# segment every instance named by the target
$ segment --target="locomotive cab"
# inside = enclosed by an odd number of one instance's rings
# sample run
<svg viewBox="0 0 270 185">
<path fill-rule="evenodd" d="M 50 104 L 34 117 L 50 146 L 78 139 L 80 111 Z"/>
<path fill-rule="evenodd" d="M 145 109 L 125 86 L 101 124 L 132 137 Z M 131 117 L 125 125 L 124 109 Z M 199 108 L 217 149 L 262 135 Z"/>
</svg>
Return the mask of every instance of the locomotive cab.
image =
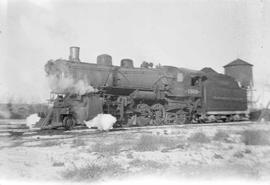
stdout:
<svg viewBox="0 0 270 185">
<path fill-rule="evenodd" d="M 162 66 L 166 68 L 166 73 L 173 75 L 173 81 L 171 82 L 171 86 L 170 93 L 171 91 L 171 96 L 182 97 L 200 97 L 202 96 L 201 91 L 203 82 L 207 79 L 205 75 L 198 71 L 186 69 L 184 68 L 179 68 L 168 66 Z"/>
</svg>

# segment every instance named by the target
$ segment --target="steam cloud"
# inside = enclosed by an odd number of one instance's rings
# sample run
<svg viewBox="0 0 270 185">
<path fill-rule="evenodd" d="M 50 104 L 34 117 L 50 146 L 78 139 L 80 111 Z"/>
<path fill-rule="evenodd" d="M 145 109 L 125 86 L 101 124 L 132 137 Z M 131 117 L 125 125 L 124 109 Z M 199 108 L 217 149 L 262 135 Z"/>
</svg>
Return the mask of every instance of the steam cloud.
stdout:
<svg viewBox="0 0 270 185">
<path fill-rule="evenodd" d="M 49 81 L 49 85 L 52 91 L 56 92 L 67 93 L 73 93 L 81 95 L 91 92 L 94 92 L 95 90 L 92 86 L 88 85 L 85 81 L 81 80 L 80 80 L 76 82 L 75 81 L 72 77 L 68 77 L 58 78 L 58 77 L 54 75 L 49 75 L 51 76 L 48 76 Z"/>
<path fill-rule="evenodd" d="M 96 117 L 89 121 L 84 121 L 84 122 L 88 128 L 95 127 L 97 127 L 98 130 L 104 131 L 108 131 L 108 130 L 113 128 L 113 124 L 116 122 L 116 118 L 110 114 L 98 114 Z"/>
<path fill-rule="evenodd" d="M 60 59 L 56 60 L 49 60 L 45 66 L 45 70 L 47 73 L 49 83 L 49 87 L 50 87 L 52 91 L 62 93 L 73 93 L 77 94 L 82 95 L 87 93 L 96 91 L 96 89 L 95 89 L 90 85 L 89 84 L 87 79 L 74 79 L 71 70 L 70 72 L 70 67 L 68 63 L 66 63 L 66 61 Z"/>
<path fill-rule="evenodd" d="M 34 124 L 35 124 L 40 120 L 40 116 L 39 118 L 38 114 L 32 114 L 26 118 L 26 123 L 29 128 L 32 129 Z"/>
</svg>

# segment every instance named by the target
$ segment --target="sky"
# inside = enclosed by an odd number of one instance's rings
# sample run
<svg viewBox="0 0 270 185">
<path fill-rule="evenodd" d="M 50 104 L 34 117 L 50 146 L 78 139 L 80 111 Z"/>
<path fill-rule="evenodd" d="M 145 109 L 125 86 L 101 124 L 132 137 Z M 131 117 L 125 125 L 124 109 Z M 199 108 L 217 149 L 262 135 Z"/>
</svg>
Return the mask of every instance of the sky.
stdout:
<svg viewBox="0 0 270 185">
<path fill-rule="evenodd" d="M 223 66 L 237 58 L 240 58 L 254 65 L 253 69 L 255 88 L 255 97 L 264 106 L 270 99 L 270 64 L 268 60 L 270 56 L 270 0 L 182 0 L 136 0 L 44 0 L 0 0 L 0 103 L 12 99 L 18 101 L 39 102 L 48 99 L 50 90 L 49 90 L 44 70 L 44 65 L 49 59 L 68 58 L 70 46 L 77 46 L 81 47 L 80 58 L 83 62 L 95 62 L 97 55 L 105 53 L 112 55 L 114 65 L 119 65 L 121 58 L 130 58 L 134 60 L 135 66 L 139 66 L 143 60 L 157 64 L 174 66 L 200 70 L 205 67 L 210 67 L 223 74 Z"/>
</svg>

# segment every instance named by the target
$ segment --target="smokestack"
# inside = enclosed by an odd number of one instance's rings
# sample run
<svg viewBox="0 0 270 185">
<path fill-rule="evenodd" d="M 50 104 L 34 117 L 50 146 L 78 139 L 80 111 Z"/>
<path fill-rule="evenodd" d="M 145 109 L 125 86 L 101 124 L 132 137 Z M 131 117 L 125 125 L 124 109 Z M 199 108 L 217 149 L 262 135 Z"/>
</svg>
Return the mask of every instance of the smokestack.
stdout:
<svg viewBox="0 0 270 185">
<path fill-rule="evenodd" d="M 69 60 L 75 62 L 80 62 L 79 55 L 80 47 L 78 47 L 72 46 L 71 48 L 70 46 L 70 51 Z"/>
</svg>

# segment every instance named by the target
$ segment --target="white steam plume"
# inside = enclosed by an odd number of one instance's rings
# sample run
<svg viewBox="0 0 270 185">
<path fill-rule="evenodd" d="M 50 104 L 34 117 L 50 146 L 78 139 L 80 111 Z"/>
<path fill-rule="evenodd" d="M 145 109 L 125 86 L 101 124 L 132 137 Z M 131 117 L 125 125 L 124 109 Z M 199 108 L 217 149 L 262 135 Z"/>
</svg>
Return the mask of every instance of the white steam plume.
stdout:
<svg viewBox="0 0 270 185">
<path fill-rule="evenodd" d="M 74 78 L 72 70 L 70 68 L 70 64 L 64 60 L 60 59 L 56 60 L 49 60 L 45 66 L 45 70 L 47 74 L 50 89 L 55 92 L 62 93 L 75 93 L 81 95 L 91 92 L 95 91 L 95 90 L 89 83 L 89 81 L 86 76 L 83 78 Z"/>
<path fill-rule="evenodd" d="M 55 75 L 52 75 L 48 76 L 49 81 L 49 85 L 52 91 L 56 92 L 67 93 L 67 92 L 71 93 L 75 93 L 81 95 L 91 92 L 94 92 L 95 90 L 92 86 L 88 85 L 85 81 L 81 80 L 75 82 L 75 80 L 71 77 L 62 77 L 60 78 Z"/>
<path fill-rule="evenodd" d="M 29 128 L 32 129 L 34 124 L 35 124 L 40 120 L 40 116 L 39 118 L 38 114 L 33 114 L 29 115 L 26 119 L 26 123 Z"/>
<path fill-rule="evenodd" d="M 108 131 L 108 130 L 113 128 L 113 124 L 116 122 L 116 118 L 110 114 L 98 114 L 96 117 L 91 120 L 87 121 L 84 121 L 84 122 L 88 128 L 95 127 L 97 127 L 98 130 L 107 131 Z"/>
</svg>

